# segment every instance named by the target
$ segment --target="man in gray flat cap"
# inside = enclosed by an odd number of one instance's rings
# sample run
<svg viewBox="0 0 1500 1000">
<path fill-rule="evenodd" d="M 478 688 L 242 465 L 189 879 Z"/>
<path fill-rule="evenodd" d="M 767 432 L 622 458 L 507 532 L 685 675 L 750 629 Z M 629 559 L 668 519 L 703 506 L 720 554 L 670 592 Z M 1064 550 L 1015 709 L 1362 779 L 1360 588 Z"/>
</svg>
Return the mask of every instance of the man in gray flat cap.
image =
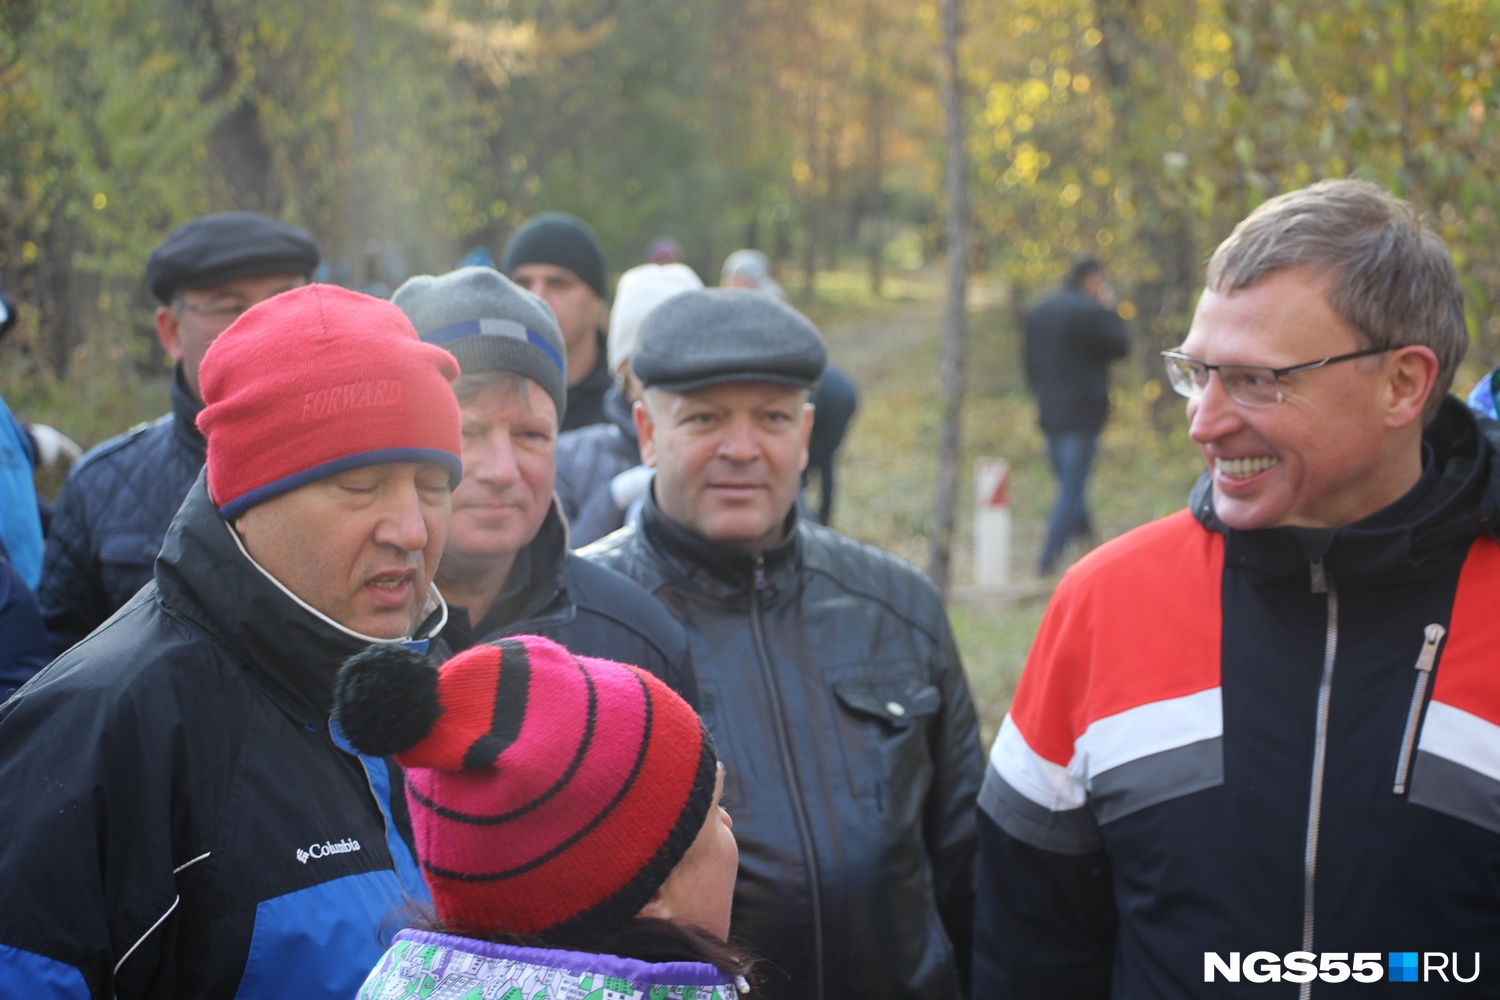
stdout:
<svg viewBox="0 0 1500 1000">
<path fill-rule="evenodd" d="M 581 551 L 586 558 L 627 574 L 651 591 L 685 627 L 698 671 L 704 716 L 728 769 L 723 804 L 733 815 L 741 855 L 732 931 L 767 962 L 763 994 L 773 1000 L 959 997 L 967 981 L 974 895 L 974 804 L 983 766 L 974 707 L 940 597 L 922 573 L 886 553 L 799 518 L 795 504 L 814 414 L 807 400 L 827 364 L 823 338 L 803 315 L 770 297 L 746 291 L 713 289 L 677 294 L 646 315 L 632 364 L 646 391 L 635 412 L 643 460 L 656 474 L 638 521 Z"/>
<path fill-rule="evenodd" d="M 161 347 L 175 362 L 171 393 L 172 412 L 95 447 L 74 465 L 53 512 L 38 595 L 54 646 L 60 654 L 107 619 L 152 578 L 153 566 L 167 529 L 205 462 L 205 442 L 194 421 L 203 406 L 198 385 L 199 366 L 209 345 L 250 306 L 303 283 L 319 264 L 319 250 L 312 236 L 301 229 L 253 212 L 226 212 L 199 217 L 179 227 L 150 255 L 145 282 L 160 303 L 155 318 Z"/>
<path fill-rule="evenodd" d="M 464 477 L 454 491 L 447 543 L 434 580 L 450 606 L 443 637 L 454 652 L 516 634 L 541 634 L 562 643 L 573 652 L 634 664 L 654 673 L 696 707 L 699 695 L 683 629 L 637 583 L 570 554 L 567 524 L 554 493 L 556 448 L 560 421 L 567 408 L 564 337 L 548 304 L 489 267 L 466 267 L 438 277 L 417 276 L 402 284 L 391 300 L 406 313 L 422 338 L 451 352 L 464 372 L 453 385 L 462 416 Z"/>
</svg>

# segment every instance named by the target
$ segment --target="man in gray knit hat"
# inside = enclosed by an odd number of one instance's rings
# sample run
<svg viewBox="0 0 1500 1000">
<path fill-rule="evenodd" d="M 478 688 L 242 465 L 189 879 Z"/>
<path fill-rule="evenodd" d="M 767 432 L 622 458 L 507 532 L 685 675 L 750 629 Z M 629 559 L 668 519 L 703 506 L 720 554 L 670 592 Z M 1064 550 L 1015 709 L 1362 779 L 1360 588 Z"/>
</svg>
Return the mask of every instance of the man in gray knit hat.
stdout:
<svg viewBox="0 0 1500 1000">
<path fill-rule="evenodd" d="M 622 575 L 573 557 L 569 551 L 567 525 L 554 494 L 556 441 L 567 398 L 564 341 L 548 304 L 488 267 L 466 267 L 442 276 L 418 276 L 401 285 L 391 300 L 407 314 L 423 340 L 445 348 L 458 360 L 463 373 L 453 385 L 462 413 L 464 478 L 454 491 L 448 541 L 435 580 L 451 609 L 443 637 L 454 651 L 515 634 L 542 634 L 578 653 L 635 664 L 656 674 L 696 706 L 696 681 L 682 628 L 640 587 Z"/>
<path fill-rule="evenodd" d="M 741 857 L 732 932 L 767 963 L 760 993 L 770 1000 L 944 1000 L 961 995 L 967 972 L 974 895 L 975 799 L 983 767 L 974 708 L 940 596 L 924 575 L 895 557 L 801 518 L 795 505 L 813 420 L 809 394 L 827 365 L 823 338 L 806 318 L 782 302 L 752 291 L 712 289 L 685 292 L 664 301 L 644 318 L 631 364 L 646 393 L 634 409 L 643 461 L 657 470 L 639 517 L 581 553 L 642 583 L 685 626 L 700 674 L 704 716 L 728 769 L 723 801 L 735 818 Z"/>
</svg>

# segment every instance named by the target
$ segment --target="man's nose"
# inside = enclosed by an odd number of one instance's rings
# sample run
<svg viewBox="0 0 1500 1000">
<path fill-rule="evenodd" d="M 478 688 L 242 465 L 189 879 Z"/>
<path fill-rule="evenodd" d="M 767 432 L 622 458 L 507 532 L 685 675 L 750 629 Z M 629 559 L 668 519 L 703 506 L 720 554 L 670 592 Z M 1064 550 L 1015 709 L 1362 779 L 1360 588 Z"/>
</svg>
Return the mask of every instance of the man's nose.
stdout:
<svg viewBox="0 0 1500 1000">
<path fill-rule="evenodd" d="M 1187 408 L 1190 439 L 1201 446 L 1235 431 L 1243 424 L 1243 417 L 1239 405 L 1229 397 L 1217 372 L 1210 372 L 1206 383 L 1198 396 L 1188 399 Z"/>
<path fill-rule="evenodd" d="M 406 552 L 418 552 L 425 548 L 428 540 L 427 524 L 423 516 L 423 506 L 417 487 L 414 483 L 392 490 L 375 533 L 375 541 L 380 544 L 392 546 Z"/>
<path fill-rule="evenodd" d="M 481 482 L 502 488 L 508 487 L 520 479 L 519 463 L 515 449 L 508 432 L 498 432 L 491 435 L 481 444 L 471 449 L 464 457 L 472 460 L 466 473 Z"/>
<path fill-rule="evenodd" d="M 730 461 L 743 463 L 752 461 L 759 455 L 759 449 L 755 439 L 754 430 L 749 419 L 736 419 L 729 423 L 720 442 L 719 455 Z"/>
</svg>

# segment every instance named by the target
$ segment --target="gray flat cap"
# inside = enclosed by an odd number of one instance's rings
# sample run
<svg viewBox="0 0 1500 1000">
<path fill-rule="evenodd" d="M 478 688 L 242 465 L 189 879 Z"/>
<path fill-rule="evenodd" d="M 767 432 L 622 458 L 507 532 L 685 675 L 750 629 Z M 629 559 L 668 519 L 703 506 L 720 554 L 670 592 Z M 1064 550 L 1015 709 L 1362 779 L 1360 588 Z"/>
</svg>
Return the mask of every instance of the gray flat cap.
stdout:
<svg viewBox="0 0 1500 1000">
<path fill-rule="evenodd" d="M 564 417 L 566 401 L 566 348 L 554 314 L 546 302 L 491 268 L 471 265 L 440 276 L 416 276 L 403 283 L 390 300 L 405 312 L 423 341 L 443 347 L 456 357 L 465 375 L 485 371 L 511 371 L 537 382 L 554 400 L 559 421 Z"/>
<path fill-rule="evenodd" d="M 826 346 L 816 327 L 798 311 L 762 292 L 728 289 L 705 289 L 677 294 L 649 312 L 641 323 L 639 341 L 632 359 L 632 368 L 644 385 L 681 393 L 712 384 L 743 381 L 766 381 L 811 388 L 819 381 L 827 362 Z"/>
</svg>

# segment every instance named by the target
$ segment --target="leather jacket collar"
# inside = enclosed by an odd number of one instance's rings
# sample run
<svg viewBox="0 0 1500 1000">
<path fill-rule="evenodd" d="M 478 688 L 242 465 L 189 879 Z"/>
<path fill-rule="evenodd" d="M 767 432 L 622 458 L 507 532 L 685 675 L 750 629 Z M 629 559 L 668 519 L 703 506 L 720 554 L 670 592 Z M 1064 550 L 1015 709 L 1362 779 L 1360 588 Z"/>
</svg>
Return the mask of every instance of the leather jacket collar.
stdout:
<svg viewBox="0 0 1500 1000">
<path fill-rule="evenodd" d="M 784 540 L 756 557 L 745 551 L 710 541 L 670 521 L 661 511 L 655 500 L 654 484 L 644 500 L 640 524 L 644 539 L 679 576 L 693 579 L 698 587 L 727 601 L 747 601 L 752 590 L 759 591 L 768 603 L 791 588 L 801 567 L 803 552 L 802 530 L 795 503 L 786 518 Z"/>
<path fill-rule="evenodd" d="M 196 418 L 205 405 L 195 397 L 186 383 L 180 362 L 174 368 L 171 389 L 171 402 L 173 417 L 173 432 L 178 443 L 202 463 L 206 460 L 206 441 L 196 424 Z"/>
<path fill-rule="evenodd" d="M 206 473 L 200 473 L 167 533 L 155 570 L 161 603 L 171 613 L 186 618 L 214 637 L 246 666 L 311 720 L 326 720 L 332 711 L 334 676 L 345 659 L 371 644 L 300 604 L 269 579 L 239 548 L 207 492 Z M 416 633 L 425 639 L 435 635 L 443 610 L 440 606 Z"/>
<path fill-rule="evenodd" d="M 1449 397 L 1424 435 L 1436 468 L 1435 482 L 1402 513 L 1396 511 L 1408 503 L 1408 497 L 1360 522 L 1339 528 L 1288 527 L 1239 531 L 1224 526 L 1214 511 L 1210 478 L 1205 471 L 1191 492 L 1190 508 L 1203 526 L 1224 535 L 1226 565 L 1269 579 L 1308 578 L 1310 563 L 1322 558 L 1326 572 L 1334 577 L 1379 585 L 1420 586 L 1463 557 L 1476 535 L 1500 530 L 1500 454 L 1463 403 Z"/>
</svg>

